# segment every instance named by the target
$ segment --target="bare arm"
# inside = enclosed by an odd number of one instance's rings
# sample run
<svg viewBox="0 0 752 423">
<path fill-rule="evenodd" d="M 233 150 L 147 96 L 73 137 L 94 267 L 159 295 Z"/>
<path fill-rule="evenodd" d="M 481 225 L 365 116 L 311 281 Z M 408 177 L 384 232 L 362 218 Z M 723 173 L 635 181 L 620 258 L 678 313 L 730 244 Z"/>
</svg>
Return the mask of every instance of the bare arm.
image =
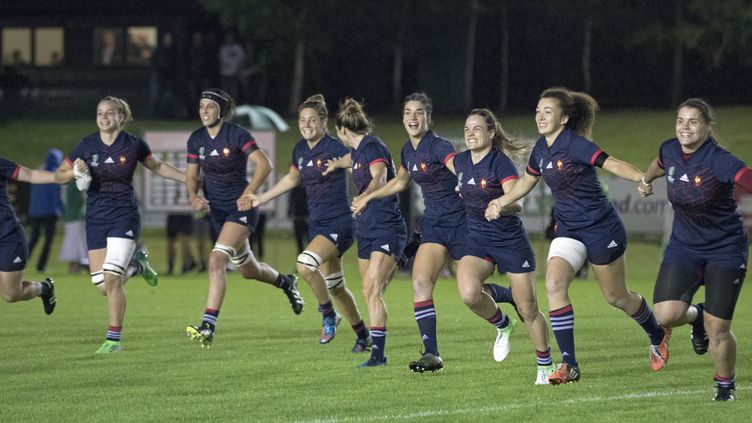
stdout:
<svg viewBox="0 0 752 423">
<path fill-rule="evenodd" d="M 289 173 L 282 178 L 269 190 L 259 195 L 252 195 L 253 199 L 252 207 L 257 207 L 291 190 L 300 183 L 300 173 L 297 168 L 291 167 Z"/>
<path fill-rule="evenodd" d="M 159 176 L 178 182 L 185 183 L 186 181 L 186 174 L 169 163 L 161 161 L 157 156 L 151 154 L 143 163 L 144 166 Z"/>
<path fill-rule="evenodd" d="M 258 149 L 249 156 L 249 160 L 253 162 L 255 166 L 255 170 L 250 182 L 238 200 L 237 199 L 238 210 L 243 211 L 251 209 L 253 206 L 253 197 L 257 190 L 261 187 L 273 168 L 268 156 L 263 150 Z"/>
<path fill-rule="evenodd" d="M 386 185 L 387 181 L 387 167 L 385 163 L 379 162 L 368 167 L 372 177 L 372 180 L 361 195 L 367 195 L 373 192 Z"/>
<path fill-rule="evenodd" d="M 619 177 L 630 180 L 634 182 L 639 182 L 643 175 L 641 171 L 631 164 L 617 159 L 610 155 L 605 161 L 602 166 L 603 169 Z"/>
<path fill-rule="evenodd" d="M 200 168 L 198 163 L 190 163 L 187 165 L 186 176 L 186 184 L 188 196 L 194 210 L 198 211 L 207 209 L 209 205 L 209 201 L 202 196 L 199 195 L 199 180 Z"/>
<path fill-rule="evenodd" d="M 652 182 L 665 174 L 664 170 L 659 167 L 658 162 L 658 158 L 656 157 L 651 163 L 648 168 L 644 175 L 638 184 L 638 191 L 642 197 L 646 197 L 653 194 L 652 186 Z"/>
<path fill-rule="evenodd" d="M 533 176 L 526 172 L 524 172 L 522 178 L 515 181 L 507 181 L 503 187 L 506 193 L 500 197 L 490 202 L 486 210 L 485 216 L 488 220 L 492 220 L 498 218 L 503 210 L 529 193 L 535 186 L 540 178 L 539 176 Z M 513 184 L 509 191 L 505 190 L 509 183 Z"/>
<path fill-rule="evenodd" d="M 411 180 L 409 172 L 404 168 L 400 167 L 396 177 L 374 191 L 369 193 L 364 192 L 364 193 L 354 198 L 351 208 L 354 216 L 360 214 L 369 201 L 389 196 L 403 191 L 408 188 L 412 180 Z"/>
<path fill-rule="evenodd" d="M 337 158 L 329 160 L 325 163 L 326 167 L 327 167 L 323 173 L 324 177 L 325 176 L 339 168 L 348 169 L 352 167 L 352 163 L 351 154 L 349 153 L 344 156 Z"/>
<path fill-rule="evenodd" d="M 19 172 L 17 178 L 18 181 L 31 183 L 32 184 L 47 184 L 56 183 L 63 184 L 66 182 L 57 182 L 55 178 L 56 174 L 52 172 L 36 169 L 30 169 L 19 165 Z"/>
<path fill-rule="evenodd" d="M 54 175 L 55 183 L 61 184 L 65 184 L 73 180 L 75 177 L 73 169 L 68 163 L 65 159 L 61 164 L 56 171 Z"/>
</svg>

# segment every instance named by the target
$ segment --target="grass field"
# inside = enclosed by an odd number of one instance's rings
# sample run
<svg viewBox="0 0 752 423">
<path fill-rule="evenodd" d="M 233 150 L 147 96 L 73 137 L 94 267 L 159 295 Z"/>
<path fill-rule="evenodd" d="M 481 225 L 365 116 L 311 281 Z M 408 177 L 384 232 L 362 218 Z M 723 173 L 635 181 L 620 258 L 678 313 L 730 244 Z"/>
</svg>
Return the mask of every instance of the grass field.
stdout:
<svg viewBox="0 0 752 423">
<path fill-rule="evenodd" d="M 355 337 L 344 322 L 331 345 L 318 346 L 319 318 L 310 289 L 303 283 L 301 291 L 308 303 L 300 316 L 293 315 L 282 292 L 231 273 L 228 296 L 218 322 L 218 333 L 212 349 L 202 349 L 183 335 L 184 326 L 200 321 L 208 282 L 205 273 L 161 278 L 159 286 L 153 289 L 136 277 L 126 285 L 128 300 L 122 352 L 112 356 L 97 356 L 93 353 L 103 340 L 106 328 L 106 304 L 84 275 L 68 276 L 61 264 L 53 264 L 48 271 L 57 277 L 58 307 L 52 316 L 43 315 L 40 300 L 1 306 L 0 355 L 2 421 L 260 421 L 337 422 L 384 421 L 554 421 L 642 421 L 659 417 L 666 421 L 746 421 L 749 408 L 752 340 L 752 297 L 743 289 L 734 323 L 739 348 L 737 375 L 739 401 L 722 405 L 711 401 L 713 369 L 709 355 L 697 356 L 691 350 L 688 327 L 675 329 L 669 365 L 659 373 L 650 372 L 646 336 L 631 319 L 604 303 L 593 279 L 575 281 L 571 291 L 577 318 L 577 346 L 584 379 L 578 384 L 562 386 L 534 386 L 535 368 L 533 349 L 522 325 L 513 336 L 513 351 L 501 365 L 490 357 L 495 330 L 467 309 L 457 297 L 454 279 L 441 279 L 436 288 L 439 346 L 447 367 L 437 374 L 413 374 L 406 364 L 418 357 L 421 345 L 413 315 L 410 282 L 404 275 L 396 278 L 385 294 L 390 313 L 387 347 L 388 367 L 358 370 L 355 366 L 368 357 L 349 352 Z M 634 242 L 628 250 L 628 271 L 630 287 L 650 298 L 659 260 L 659 245 Z M 284 233 L 271 233 L 267 240 L 268 262 L 286 272 L 292 269 L 294 244 Z M 164 238 L 159 231 L 149 230 L 145 235 L 156 269 L 165 269 Z M 345 257 L 349 285 L 365 313 L 352 250 Z M 539 268 L 538 292 L 544 292 L 540 277 L 545 269 Z M 538 253 L 542 255 L 547 245 L 537 240 Z M 552 339 L 552 354 L 557 361 L 560 355 Z M 540 296 L 540 309 L 547 310 L 545 295 Z M 32 271 L 28 277 L 42 278 Z"/>
</svg>

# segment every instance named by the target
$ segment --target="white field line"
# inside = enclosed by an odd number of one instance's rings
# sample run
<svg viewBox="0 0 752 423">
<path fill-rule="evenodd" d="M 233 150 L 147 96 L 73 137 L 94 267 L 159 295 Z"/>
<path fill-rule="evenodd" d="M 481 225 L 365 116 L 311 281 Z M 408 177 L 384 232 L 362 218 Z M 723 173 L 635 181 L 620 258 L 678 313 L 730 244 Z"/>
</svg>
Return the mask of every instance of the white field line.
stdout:
<svg viewBox="0 0 752 423">
<path fill-rule="evenodd" d="M 321 419 L 297 420 L 296 423 L 336 423 L 411 420 L 429 417 L 450 416 L 475 415 L 495 413 L 518 409 L 539 406 L 553 407 L 556 401 L 547 400 L 528 403 L 517 402 L 503 405 L 445 410 L 429 410 L 403 414 L 397 414 L 373 416 L 335 417 Z M 701 390 L 664 391 L 658 392 L 652 391 L 640 393 L 632 393 L 614 396 L 587 396 L 574 399 L 568 399 L 560 401 L 560 405 L 575 405 L 580 403 L 609 402 L 632 399 L 689 396 L 704 394 L 708 396 L 707 400 L 711 401 L 712 390 L 705 389 Z M 746 387 L 738 387 L 737 391 L 749 389 Z"/>
</svg>

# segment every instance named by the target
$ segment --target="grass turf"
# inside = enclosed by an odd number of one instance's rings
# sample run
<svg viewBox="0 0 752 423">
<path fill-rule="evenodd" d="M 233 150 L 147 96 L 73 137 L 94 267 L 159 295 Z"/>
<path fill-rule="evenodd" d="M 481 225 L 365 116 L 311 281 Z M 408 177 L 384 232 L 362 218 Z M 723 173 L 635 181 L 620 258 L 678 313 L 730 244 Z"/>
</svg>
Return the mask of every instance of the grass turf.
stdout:
<svg viewBox="0 0 752 423">
<path fill-rule="evenodd" d="M 564 386 L 535 386 L 535 356 L 523 325 L 513 336 L 513 351 L 504 363 L 494 362 L 490 353 L 496 330 L 468 310 L 458 298 L 453 278 L 439 279 L 436 290 L 439 346 L 447 368 L 435 374 L 411 374 L 406 363 L 419 357 L 421 345 L 412 311 L 412 296 L 409 278 L 399 274 L 384 296 L 389 309 L 387 351 L 389 366 L 371 369 L 356 368 L 368 355 L 350 353 L 355 337 L 345 321 L 340 325 L 336 339 L 329 346 L 317 344 L 321 319 L 309 288 L 301 281 L 301 291 L 307 302 L 303 314 L 294 316 L 281 290 L 231 274 L 226 302 L 220 314 L 214 346 L 205 350 L 184 335 L 185 325 L 200 322 L 207 288 L 207 274 L 163 277 L 154 289 L 137 276 L 126 285 L 128 300 L 122 353 L 100 357 L 93 353 L 104 339 L 106 327 L 106 303 L 83 274 L 72 276 L 53 260 L 49 270 L 57 279 L 58 308 L 52 316 L 44 316 L 39 300 L 0 306 L 4 324 L 0 328 L 0 366 L 3 421 L 50 421 L 50 415 L 61 421 L 298 421 L 302 422 L 543 420 L 614 421 L 645 420 L 659 416 L 670 421 L 689 417 L 697 422 L 722 417 L 724 421 L 743 420 L 748 409 L 752 314 L 749 294 L 743 290 L 734 320 L 739 352 L 737 375 L 739 401 L 725 405 L 711 402 L 713 368 L 709 354 L 697 357 L 690 347 L 688 326 L 674 330 L 670 363 L 658 373 L 649 371 L 648 338 L 630 318 L 605 303 L 593 278 L 575 281 L 570 291 L 576 312 L 577 351 L 583 374 L 581 383 Z M 633 242 L 628 250 L 628 274 L 630 287 L 651 299 L 660 252 L 657 244 Z M 293 241 L 281 233 L 271 233 L 267 240 L 268 262 L 285 272 L 293 268 Z M 164 238 L 160 231 L 148 230 L 144 236 L 156 269 L 165 269 Z M 366 315 L 352 250 L 345 257 L 347 281 Z M 541 310 L 547 311 L 540 267 L 538 288 Z M 560 355 L 552 337 L 552 355 L 557 362 Z M 545 242 L 536 241 L 539 256 L 546 250 Z M 43 276 L 31 271 L 26 278 L 39 279 Z M 492 280 L 505 281 L 496 274 Z"/>
</svg>

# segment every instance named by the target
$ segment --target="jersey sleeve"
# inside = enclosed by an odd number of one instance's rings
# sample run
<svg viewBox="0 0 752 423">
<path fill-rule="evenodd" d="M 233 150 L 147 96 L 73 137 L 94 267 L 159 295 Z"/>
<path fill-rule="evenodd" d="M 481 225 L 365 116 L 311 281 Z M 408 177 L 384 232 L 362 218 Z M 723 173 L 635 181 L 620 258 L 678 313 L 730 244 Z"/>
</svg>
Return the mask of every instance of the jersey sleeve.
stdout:
<svg viewBox="0 0 752 423">
<path fill-rule="evenodd" d="M 76 159 L 80 158 L 85 161 L 84 154 L 83 141 L 80 141 L 74 148 L 71 152 L 66 158 L 65 161 L 72 167 Z"/>
<path fill-rule="evenodd" d="M 334 157 L 339 158 L 352 153 L 351 149 L 347 147 L 340 141 L 338 139 L 332 138 L 333 142 L 329 143 L 334 147 L 332 149 Z"/>
<path fill-rule="evenodd" d="M 7 180 L 16 180 L 18 176 L 20 170 L 20 166 L 16 164 L 16 163 L 4 158 L 0 158 L 0 176 Z"/>
<path fill-rule="evenodd" d="M 259 149 L 255 139 L 251 133 L 244 128 L 238 126 L 234 132 L 233 137 L 233 141 L 236 147 L 240 149 L 246 157 L 250 156 L 254 152 Z"/>
<path fill-rule="evenodd" d="M 519 179 L 519 174 L 517 169 L 513 162 L 505 155 L 502 152 L 499 156 L 499 160 L 496 161 L 494 170 L 496 176 L 500 182 L 502 186 L 506 181 Z"/>
<path fill-rule="evenodd" d="M 664 169 L 665 171 L 665 158 L 666 150 L 672 140 L 668 140 L 663 142 L 659 148 L 657 159 L 657 163 L 660 169 Z"/>
<path fill-rule="evenodd" d="M 431 157 L 432 161 L 443 164 L 446 164 L 448 160 L 452 158 L 456 153 L 453 146 L 449 141 L 442 139 L 438 138 L 433 144 L 431 150 Z"/>
<path fill-rule="evenodd" d="M 602 154 L 607 154 L 600 147 L 593 142 L 579 136 L 577 136 L 572 139 L 569 150 L 569 154 L 576 160 L 584 164 L 587 164 L 591 166 L 596 166 L 597 161 Z"/>
<path fill-rule="evenodd" d="M 537 177 L 541 176 L 541 171 L 538 158 L 537 151 L 537 144 L 531 152 L 526 170 L 526 173 Z"/>
<path fill-rule="evenodd" d="M 196 137 L 195 133 L 192 133 L 187 142 L 187 163 L 192 164 L 199 164 L 199 143 Z"/>
<path fill-rule="evenodd" d="M 745 163 L 725 150 L 718 153 L 714 158 L 712 166 L 715 174 L 719 181 L 727 183 L 736 183 L 748 170 Z"/>
<path fill-rule="evenodd" d="M 297 169 L 295 170 L 300 170 L 295 158 L 301 144 L 300 143 L 296 144 L 291 154 L 291 167 Z M 306 141 L 301 141 L 304 142 Z"/>
<path fill-rule="evenodd" d="M 369 167 L 379 163 L 383 163 L 388 166 L 390 165 L 388 156 L 385 150 L 375 143 L 367 145 L 363 152 L 366 159 Z"/>
<path fill-rule="evenodd" d="M 152 153 L 150 148 L 148 144 L 142 139 L 136 138 L 138 144 L 137 147 L 137 157 L 138 161 L 143 163 Z"/>
</svg>

